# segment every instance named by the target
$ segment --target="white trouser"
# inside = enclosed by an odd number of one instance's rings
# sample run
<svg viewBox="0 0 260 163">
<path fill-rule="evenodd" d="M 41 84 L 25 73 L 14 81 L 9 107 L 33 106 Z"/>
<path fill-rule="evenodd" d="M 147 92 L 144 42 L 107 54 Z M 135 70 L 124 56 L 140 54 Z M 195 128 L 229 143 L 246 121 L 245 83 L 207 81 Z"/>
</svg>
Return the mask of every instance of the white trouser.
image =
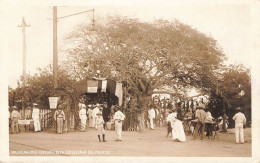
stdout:
<svg viewBox="0 0 260 163">
<path fill-rule="evenodd" d="M 89 118 L 89 127 L 94 127 L 94 119 L 93 118 Z"/>
<path fill-rule="evenodd" d="M 40 131 L 41 130 L 39 117 L 37 117 L 33 119 L 34 121 L 34 127 L 35 131 Z"/>
<path fill-rule="evenodd" d="M 105 134 L 105 130 L 104 129 L 103 124 L 99 124 L 98 126 L 97 124 L 98 134 L 99 135 Z"/>
<path fill-rule="evenodd" d="M 243 127 L 243 123 L 235 123 L 235 131 L 236 143 L 239 143 L 239 139 L 240 137 L 240 142 L 243 143 L 244 143 L 244 136 Z"/>
<path fill-rule="evenodd" d="M 150 118 L 150 125 L 151 129 L 154 129 L 153 118 Z"/>
<path fill-rule="evenodd" d="M 119 123 L 116 119 L 115 124 L 115 130 L 117 135 L 117 139 L 120 140 L 122 140 L 121 136 L 122 134 L 122 121 L 120 122 Z"/>
<path fill-rule="evenodd" d="M 86 128 L 86 118 L 81 118 L 81 130 L 85 130 Z"/>
</svg>

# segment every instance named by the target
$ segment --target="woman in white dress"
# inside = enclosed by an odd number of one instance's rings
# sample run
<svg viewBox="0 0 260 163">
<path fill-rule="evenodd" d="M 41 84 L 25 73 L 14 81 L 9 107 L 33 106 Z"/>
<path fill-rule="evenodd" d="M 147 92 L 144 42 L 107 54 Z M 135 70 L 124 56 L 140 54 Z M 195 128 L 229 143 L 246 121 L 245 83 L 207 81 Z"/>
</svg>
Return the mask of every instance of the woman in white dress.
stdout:
<svg viewBox="0 0 260 163">
<path fill-rule="evenodd" d="M 177 113 L 172 113 L 171 125 L 172 129 L 172 138 L 174 141 L 178 141 L 182 142 L 186 141 L 184 130 L 182 123 L 183 122 L 178 119 L 177 118 Z"/>
</svg>

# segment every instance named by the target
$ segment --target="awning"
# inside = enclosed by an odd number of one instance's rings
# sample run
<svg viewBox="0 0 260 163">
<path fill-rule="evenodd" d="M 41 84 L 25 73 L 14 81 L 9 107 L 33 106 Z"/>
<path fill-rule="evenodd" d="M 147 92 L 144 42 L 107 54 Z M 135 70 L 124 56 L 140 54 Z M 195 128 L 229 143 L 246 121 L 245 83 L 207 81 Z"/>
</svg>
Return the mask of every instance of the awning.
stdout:
<svg viewBox="0 0 260 163">
<path fill-rule="evenodd" d="M 123 105 L 122 104 L 123 92 L 122 88 L 122 84 L 114 81 L 114 80 L 107 79 L 101 78 L 103 79 L 98 79 L 92 78 L 94 79 L 85 79 L 78 82 L 77 81 L 76 87 L 77 91 L 82 95 L 82 94 L 91 93 L 98 93 L 105 92 L 113 94 L 118 97 L 119 101 L 119 106 Z"/>
</svg>

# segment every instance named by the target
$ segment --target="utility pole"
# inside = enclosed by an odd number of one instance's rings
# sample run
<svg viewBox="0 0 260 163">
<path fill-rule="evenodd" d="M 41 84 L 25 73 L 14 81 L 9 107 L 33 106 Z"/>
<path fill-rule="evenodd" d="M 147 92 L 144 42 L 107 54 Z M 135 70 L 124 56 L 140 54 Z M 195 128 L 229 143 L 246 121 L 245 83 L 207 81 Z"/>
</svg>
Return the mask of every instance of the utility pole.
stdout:
<svg viewBox="0 0 260 163">
<path fill-rule="evenodd" d="M 26 83 L 26 42 L 25 29 L 26 27 L 30 27 L 30 25 L 28 25 L 25 21 L 24 17 L 22 17 L 22 24 L 17 26 L 22 28 L 23 42 L 23 84 L 25 87 Z"/>
<path fill-rule="evenodd" d="M 58 88 L 58 55 L 57 38 L 57 6 L 53 6 L 53 77 L 54 89 Z"/>
<path fill-rule="evenodd" d="M 30 27 L 30 25 L 28 25 L 25 21 L 24 17 L 22 17 L 22 24 L 17 26 L 22 28 L 23 42 L 23 76 L 22 74 L 23 78 L 22 76 L 23 84 L 24 89 L 25 87 L 24 93 L 26 90 L 26 84 L 27 80 L 25 79 L 27 79 L 26 74 L 26 40 L 25 29 L 26 27 Z M 24 103 L 24 97 L 22 97 L 22 117 L 24 117 L 25 108 Z"/>
</svg>

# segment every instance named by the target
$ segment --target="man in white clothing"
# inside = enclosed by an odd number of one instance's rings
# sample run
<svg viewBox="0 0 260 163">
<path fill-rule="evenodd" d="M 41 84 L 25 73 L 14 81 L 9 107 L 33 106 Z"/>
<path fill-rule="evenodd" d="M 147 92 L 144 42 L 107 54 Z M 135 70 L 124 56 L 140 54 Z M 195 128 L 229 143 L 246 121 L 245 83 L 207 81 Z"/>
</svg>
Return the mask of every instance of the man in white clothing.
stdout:
<svg viewBox="0 0 260 163">
<path fill-rule="evenodd" d="M 41 131 L 40 120 L 40 116 L 39 118 L 40 114 L 40 111 L 38 107 L 37 109 L 37 103 L 33 103 L 33 106 L 32 117 L 34 121 L 34 126 L 35 132 L 37 132 Z"/>
<path fill-rule="evenodd" d="M 81 120 L 81 131 L 86 131 L 86 122 L 87 118 L 86 111 L 86 106 L 84 103 L 81 107 L 80 111 L 79 112 L 79 116 Z"/>
<path fill-rule="evenodd" d="M 239 107 L 238 107 L 234 109 L 238 112 L 234 115 L 233 120 L 235 120 L 235 132 L 236 142 L 238 145 L 240 139 L 241 144 L 245 143 L 244 142 L 244 136 L 243 125 L 247 124 L 246 123 L 246 119 L 244 114 L 240 112 L 243 110 Z"/>
<path fill-rule="evenodd" d="M 89 126 L 90 128 L 94 128 L 94 124 L 93 115 L 93 110 L 92 105 L 88 105 L 88 109 L 87 113 L 89 122 Z"/>
<path fill-rule="evenodd" d="M 153 131 L 154 129 L 154 121 L 155 115 L 155 111 L 152 107 L 151 105 L 150 108 L 148 111 L 148 117 L 150 121 L 150 127 Z"/>
<path fill-rule="evenodd" d="M 113 120 L 115 123 L 115 130 L 117 134 L 117 139 L 114 141 L 122 141 L 122 122 L 125 118 L 125 115 L 119 110 L 119 106 L 118 105 L 115 109 L 115 111 L 116 111 L 114 115 Z"/>
<path fill-rule="evenodd" d="M 100 106 L 98 103 L 95 108 L 94 108 L 92 112 L 93 122 L 94 120 L 94 126 L 96 130 L 97 128 L 96 122 L 97 114 L 98 113 L 99 113 Z"/>
</svg>

